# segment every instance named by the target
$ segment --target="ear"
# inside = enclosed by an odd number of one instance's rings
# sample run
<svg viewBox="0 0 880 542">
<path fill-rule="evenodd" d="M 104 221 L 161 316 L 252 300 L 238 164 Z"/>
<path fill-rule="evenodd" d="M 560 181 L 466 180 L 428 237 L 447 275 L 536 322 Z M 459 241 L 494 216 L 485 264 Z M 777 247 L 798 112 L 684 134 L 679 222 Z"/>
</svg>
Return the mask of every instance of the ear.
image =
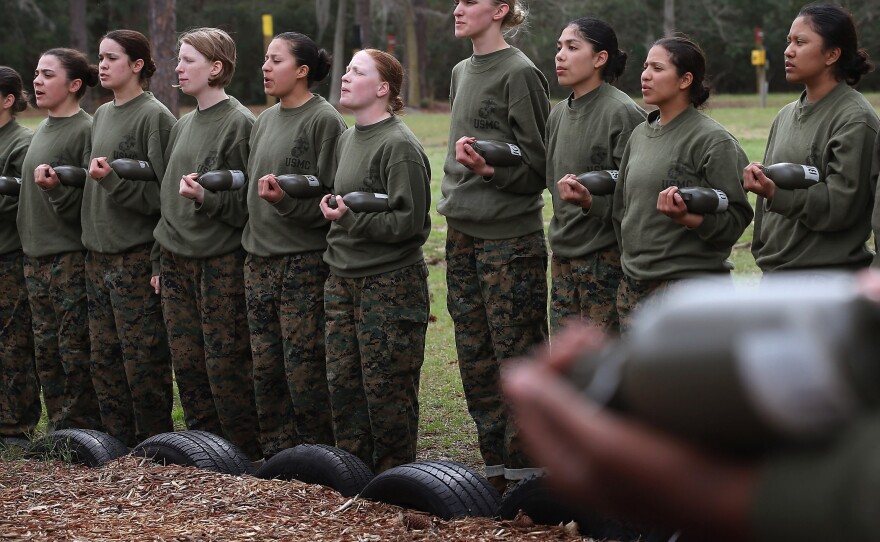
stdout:
<svg viewBox="0 0 880 542">
<path fill-rule="evenodd" d="M 825 61 L 826 66 L 830 66 L 835 63 L 840 59 L 841 55 L 841 50 L 838 46 L 838 48 L 834 48 L 827 51 L 825 53 L 826 58 Z"/>
<path fill-rule="evenodd" d="M 75 79 L 69 82 L 68 91 L 70 94 L 74 94 L 79 91 L 83 84 L 83 81 L 80 79 Z"/>
<path fill-rule="evenodd" d="M 145 63 L 143 59 L 138 59 L 132 63 L 131 64 L 132 71 L 135 73 L 140 73 L 143 68 Z"/>
<path fill-rule="evenodd" d="M 390 90 L 390 87 L 388 83 L 383 81 L 384 82 L 381 82 L 377 89 L 376 97 L 383 97 L 389 94 Z"/>
<path fill-rule="evenodd" d="M 493 15 L 493 21 L 502 21 L 506 17 L 510 10 L 510 6 L 505 3 L 501 3 L 497 5 L 497 9 Z"/>
<path fill-rule="evenodd" d="M 15 102 L 15 96 L 11 93 L 6 95 L 3 99 L 2 104 L 2 109 L 10 109 L 14 106 Z"/>
<path fill-rule="evenodd" d="M 223 70 L 223 65 L 221 61 L 218 60 L 213 62 L 211 67 L 210 74 L 212 79 L 216 78 Z"/>
<path fill-rule="evenodd" d="M 691 72 L 687 72 L 681 76 L 680 81 L 679 89 L 684 90 L 691 86 L 693 82 L 693 75 Z"/>
<path fill-rule="evenodd" d="M 594 63 L 594 69 L 598 69 L 606 65 L 608 61 L 608 52 L 603 50 L 596 55 L 596 59 Z"/>
<path fill-rule="evenodd" d="M 310 69 L 308 65 L 302 65 L 297 68 L 296 77 L 299 78 L 307 78 L 310 71 Z"/>
</svg>

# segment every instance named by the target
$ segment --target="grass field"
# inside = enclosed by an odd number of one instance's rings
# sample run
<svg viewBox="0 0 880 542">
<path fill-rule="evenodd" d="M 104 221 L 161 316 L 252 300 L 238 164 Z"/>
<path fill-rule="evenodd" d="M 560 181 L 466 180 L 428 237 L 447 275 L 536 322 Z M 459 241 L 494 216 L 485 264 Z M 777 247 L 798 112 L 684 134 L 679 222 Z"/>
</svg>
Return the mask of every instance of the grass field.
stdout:
<svg viewBox="0 0 880 542">
<path fill-rule="evenodd" d="M 474 426 L 467 412 L 456 361 L 452 324 L 446 309 L 444 250 L 446 223 L 444 218 L 432 210 L 432 232 L 425 248 L 425 257 L 429 263 L 432 319 L 428 329 L 427 345 L 421 383 L 421 415 L 419 452 L 420 458 L 451 459 L 476 466 L 481 464 Z M 739 139 L 750 160 L 760 160 L 773 117 L 781 106 L 797 98 L 796 94 L 768 96 L 768 107 L 762 109 L 756 96 L 717 96 L 711 100 L 707 113 L 721 123 Z M 431 162 L 432 172 L 432 199 L 435 207 L 439 197 L 449 124 L 449 114 L 412 112 L 403 119 L 423 143 Z M 744 280 L 752 280 L 759 274 L 747 245 L 752 237 L 751 225 L 743 235 L 732 256 L 736 266 L 735 277 Z M 549 222 L 552 211 L 549 195 L 545 195 L 545 224 Z M 175 409 L 175 422 L 179 428 L 183 429 L 182 412 L 178 404 Z M 876 108 L 880 107 L 880 94 L 873 94 L 868 96 Z M 35 117 L 22 118 L 24 124 L 35 126 L 40 119 Z M 349 126 L 354 121 L 348 116 Z"/>
</svg>

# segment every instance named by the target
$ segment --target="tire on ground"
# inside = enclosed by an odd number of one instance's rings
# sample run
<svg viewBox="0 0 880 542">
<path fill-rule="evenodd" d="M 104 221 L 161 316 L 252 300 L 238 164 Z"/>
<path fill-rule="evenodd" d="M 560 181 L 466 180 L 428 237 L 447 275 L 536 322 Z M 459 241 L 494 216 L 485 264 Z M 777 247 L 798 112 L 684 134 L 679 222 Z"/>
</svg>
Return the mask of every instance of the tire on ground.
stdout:
<svg viewBox="0 0 880 542">
<path fill-rule="evenodd" d="M 380 473 L 360 492 L 363 498 L 387 503 L 430 513 L 444 519 L 451 519 L 469 516 L 482 516 L 491 517 L 498 508 L 500 497 L 498 492 L 483 476 L 466 466 L 452 461 L 424 461 L 397 466 Z"/>
<path fill-rule="evenodd" d="M 24 438 L 14 437 L 4 437 L 0 439 L 0 450 L 7 450 L 16 451 L 20 453 L 23 453 L 28 451 L 31 445 L 30 441 Z"/>
<path fill-rule="evenodd" d="M 221 437 L 205 431 L 191 430 L 192 431 L 168 432 L 152 436 L 140 443 L 132 449 L 132 455 L 148 458 L 160 464 L 170 464 L 195 467 L 232 475 L 249 474 L 251 467 L 250 462 L 241 450 L 232 443 Z"/>
<path fill-rule="evenodd" d="M 544 476 L 533 476 L 520 481 L 506 492 L 497 511 L 497 516 L 502 519 L 514 519 L 520 510 L 527 515 L 537 524 L 552 525 L 565 524 L 575 521 L 581 534 L 599 540 L 609 539 L 624 542 L 643 540 L 646 533 L 630 524 L 576 508 L 567 504 L 546 487 Z"/>
<path fill-rule="evenodd" d="M 28 456 L 44 456 L 62 459 L 92 467 L 97 467 L 129 453 L 129 449 L 120 441 L 111 435 L 100 431 L 88 429 L 61 429 L 43 436 L 33 442 L 28 451 Z"/>
<path fill-rule="evenodd" d="M 268 479 L 297 480 L 306 483 L 324 485 L 337 491 L 343 496 L 350 497 L 358 494 L 373 477 L 372 472 L 360 458 L 348 452 L 332 446 L 320 444 L 305 444 L 283 450 L 266 461 L 254 474 L 257 478 Z"/>
</svg>

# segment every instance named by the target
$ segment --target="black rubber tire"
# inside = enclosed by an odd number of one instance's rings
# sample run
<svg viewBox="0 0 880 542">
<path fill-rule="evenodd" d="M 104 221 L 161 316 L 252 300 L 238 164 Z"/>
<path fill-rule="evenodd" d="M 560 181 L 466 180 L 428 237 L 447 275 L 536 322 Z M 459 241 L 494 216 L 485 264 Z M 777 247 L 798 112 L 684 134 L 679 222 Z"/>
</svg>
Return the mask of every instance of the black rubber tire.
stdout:
<svg viewBox="0 0 880 542">
<path fill-rule="evenodd" d="M 97 467 L 116 459 L 129 453 L 129 449 L 120 441 L 111 435 L 100 431 L 88 429 L 61 429 L 41 437 L 33 442 L 28 452 L 28 456 L 45 456 L 59 458 L 67 458 L 68 453 L 72 462 L 90 467 Z"/>
<path fill-rule="evenodd" d="M 0 439 L 0 449 L 15 450 L 25 454 L 31 447 L 31 442 L 25 438 L 13 437 L 4 437 Z"/>
<path fill-rule="evenodd" d="M 492 517 L 497 509 L 500 501 L 500 494 L 483 476 L 467 466 L 451 461 L 424 461 L 397 466 L 380 473 L 361 491 L 361 497 L 430 513 L 446 520 L 470 516 Z"/>
<path fill-rule="evenodd" d="M 267 479 L 297 480 L 305 483 L 322 485 L 338 491 L 342 496 L 349 497 L 359 494 L 373 477 L 373 473 L 361 459 L 345 450 L 322 444 L 304 444 L 283 450 L 266 461 L 254 474 L 258 478 Z"/>
<path fill-rule="evenodd" d="M 235 475 L 248 474 L 251 469 L 251 465 L 244 453 L 234 444 L 219 436 L 205 431 L 191 430 L 192 431 L 169 432 L 152 436 L 140 443 L 132 449 L 132 455 L 148 458 L 158 463 L 191 466 L 226 474 Z"/>
<path fill-rule="evenodd" d="M 497 516 L 502 519 L 514 519 L 520 510 L 527 515 L 537 524 L 551 525 L 566 524 L 572 521 L 577 522 L 580 534 L 599 540 L 609 539 L 624 542 L 644 541 L 645 533 L 636 526 L 570 506 L 554 495 L 547 487 L 543 476 L 533 476 L 520 481 L 506 492 L 498 508 Z"/>
</svg>

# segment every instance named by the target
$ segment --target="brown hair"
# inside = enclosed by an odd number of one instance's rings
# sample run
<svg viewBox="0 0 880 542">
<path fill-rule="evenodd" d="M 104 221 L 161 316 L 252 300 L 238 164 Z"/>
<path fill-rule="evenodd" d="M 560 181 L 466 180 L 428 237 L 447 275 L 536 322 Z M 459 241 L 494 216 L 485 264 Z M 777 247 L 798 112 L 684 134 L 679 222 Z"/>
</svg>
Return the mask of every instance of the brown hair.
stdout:
<svg viewBox="0 0 880 542">
<path fill-rule="evenodd" d="M 229 34 L 219 28 L 207 28 L 203 27 L 188 31 L 181 35 L 178 41 L 178 45 L 187 44 L 194 48 L 212 63 L 218 60 L 222 65 L 222 69 L 217 76 L 209 79 L 209 87 L 226 87 L 231 81 L 235 70 L 236 56 L 236 46 Z"/>
<path fill-rule="evenodd" d="M 5 66 L 0 66 L 0 95 L 5 96 L 13 95 L 15 100 L 11 109 L 13 114 L 24 111 L 27 107 L 27 94 L 23 89 L 23 83 L 21 78 L 17 71 L 12 68 Z"/>
<path fill-rule="evenodd" d="M 364 52 L 371 56 L 375 62 L 381 79 L 389 84 L 389 110 L 392 114 L 401 115 L 404 110 L 404 103 L 400 94 L 403 86 L 404 78 L 404 74 L 402 66 L 398 60 L 392 55 L 386 52 L 375 49 L 365 49 Z"/>
<path fill-rule="evenodd" d="M 144 64 L 142 69 L 139 73 L 139 79 L 142 86 L 146 88 L 148 79 L 156 72 L 156 64 L 152 56 L 152 50 L 149 40 L 141 33 L 133 30 L 121 29 L 111 31 L 104 35 L 102 39 L 109 39 L 119 44 L 131 61 L 142 60 Z"/>
</svg>

